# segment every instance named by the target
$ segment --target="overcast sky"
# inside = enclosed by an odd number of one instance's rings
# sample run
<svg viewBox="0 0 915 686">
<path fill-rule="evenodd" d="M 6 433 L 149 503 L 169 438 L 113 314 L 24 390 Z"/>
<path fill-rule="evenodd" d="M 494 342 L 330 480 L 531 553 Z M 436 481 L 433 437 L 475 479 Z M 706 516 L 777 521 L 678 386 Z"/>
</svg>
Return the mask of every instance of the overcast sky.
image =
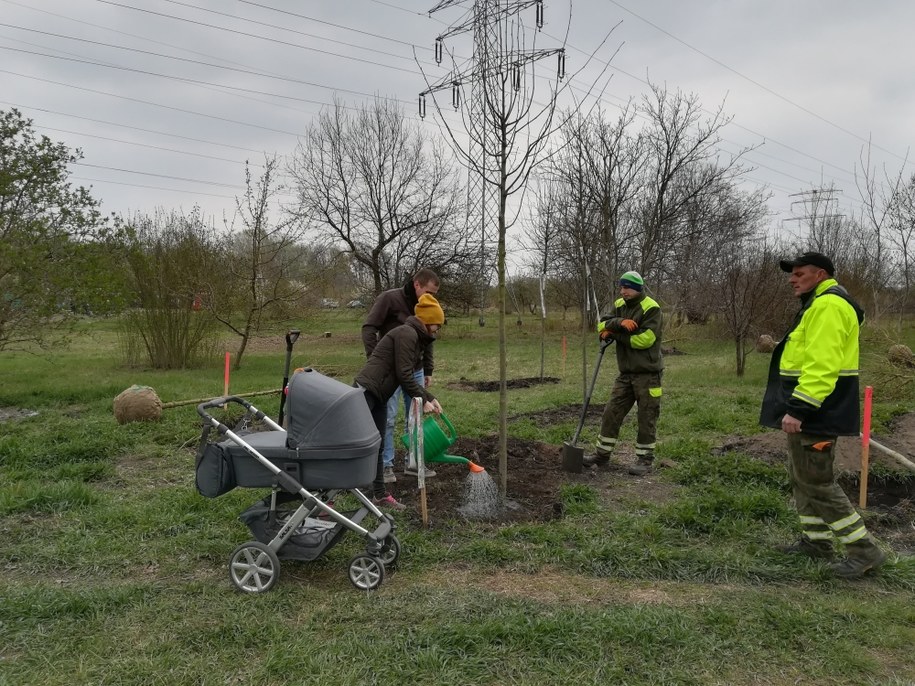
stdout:
<svg viewBox="0 0 915 686">
<path fill-rule="evenodd" d="M 262 163 L 264 154 L 290 156 L 310 120 L 336 96 L 350 106 L 369 102 L 375 94 L 400 101 L 408 115 L 417 118 L 417 94 L 426 87 L 414 60 L 414 51 L 432 77 L 444 76 L 448 69 L 434 65 L 432 48 L 436 35 L 466 20 L 467 1 L 429 15 L 435 0 L 0 0 L 0 108 L 16 107 L 33 120 L 37 131 L 83 151 L 83 162 L 73 168 L 74 181 L 89 186 L 108 212 L 151 212 L 158 207 L 188 210 L 196 204 L 220 222 L 244 187 L 244 162 Z M 567 35 L 567 71 L 575 72 L 597 48 L 591 68 L 578 78 L 583 87 L 612 56 L 603 105 L 610 112 L 647 89 L 647 80 L 695 94 L 710 113 L 721 105 L 734 120 L 723 133 L 722 156 L 748 145 L 765 144 L 747 156 L 747 182 L 770 187 L 774 227 L 792 232 L 801 192 L 834 184 L 843 214 L 861 210 L 854 176 L 867 140 L 872 139 L 872 164 L 883 173 L 913 175 L 915 165 L 905 161 L 915 138 L 915 62 L 912 51 L 915 2 L 904 0 L 869 3 L 853 0 L 599 0 L 547 1 L 539 48 L 559 47 Z M 470 55 L 469 33 L 449 39 L 447 46 L 460 55 Z M 428 116 L 422 126 L 438 132 Z M 619 23 L 599 50 L 605 35 Z"/>
</svg>

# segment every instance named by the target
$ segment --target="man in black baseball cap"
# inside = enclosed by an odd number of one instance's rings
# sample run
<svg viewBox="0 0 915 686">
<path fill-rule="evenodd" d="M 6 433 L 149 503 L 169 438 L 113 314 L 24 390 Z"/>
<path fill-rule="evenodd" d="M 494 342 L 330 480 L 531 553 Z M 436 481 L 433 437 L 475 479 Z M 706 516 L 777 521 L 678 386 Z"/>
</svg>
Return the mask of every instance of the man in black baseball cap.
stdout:
<svg viewBox="0 0 915 686">
<path fill-rule="evenodd" d="M 831 278 L 834 274 L 834 266 L 832 260 L 824 254 L 816 252 L 806 252 L 791 260 L 781 260 L 779 264 L 782 271 L 790 273 L 795 267 L 806 266 L 814 266 L 823 269 Z"/>
<path fill-rule="evenodd" d="M 841 550 L 847 557 L 831 565 L 833 573 L 844 578 L 856 578 L 880 568 L 888 557 L 867 529 L 863 520 L 837 481 L 834 467 L 836 442 L 840 436 L 858 438 L 860 429 L 859 386 L 859 330 L 865 315 L 859 305 L 833 277 L 834 266 L 830 258 L 818 252 L 807 252 L 792 260 L 780 260 L 780 268 L 790 274 L 788 281 L 801 306 L 788 331 L 774 350 L 760 416 L 761 425 L 783 431 L 787 437 L 789 460 L 789 478 L 802 532 L 798 541 L 776 547 L 783 553 L 830 559 Z"/>
</svg>

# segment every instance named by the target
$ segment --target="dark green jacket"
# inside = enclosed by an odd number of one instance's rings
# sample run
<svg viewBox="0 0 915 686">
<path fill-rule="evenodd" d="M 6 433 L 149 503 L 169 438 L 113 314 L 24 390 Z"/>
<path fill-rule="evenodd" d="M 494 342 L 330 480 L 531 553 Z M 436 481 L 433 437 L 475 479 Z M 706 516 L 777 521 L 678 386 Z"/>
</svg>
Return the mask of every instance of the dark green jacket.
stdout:
<svg viewBox="0 0 915 686">
<path fill-rule="evenodd" d="M 435 397 L 416 382 L 413 376 L 414 370 L 420 367 L 424 352 L 434 340 L 428 333 L 424 324 L 416 316 L 409 316 L 405 323 L 390 330 L 376 345 L 367 363 L 357 375 L 355 380 L 357 384 L 371 392 L 383 402 L 387 402 L 399 385 L 403 387 L 403 392 L 409 397 L 421 397 L 427 402 Z"/>
<path fill-rule="evenodd" d="M 408 280 L 403 287 L 384 291 L 376 298 L 365 319 L 362 328 L 362 336 L 366 357 L 370 358 L 377 344 L 389 331 L 405 323 L 409 317 L 414 316 L 414 309 L 418 301 L 413 282 Z M 425 377 L 432 376 L 434 369 L 433 345 L 429 343 L 425 348 L 419 364 L 416 369 L 423 369 Z"/>
<path fill-rule="evenodd" d="M 615 301 L 613 314 L 603 319 L 597 330 L 601 331 L 604 327 L 611 331 L 616 342 L 616 354 L 620 373 L 640 373 L 661 372 L 664 368 L 661 350 L 662 326 L 662 314 L 659 304 L 647 294 L 643 293 L 631 301 L 620 298 Z M 627 332 L 619 325 L 623 319 L 632 319 L 640 326 L 632 333 Z"/>
</svg>

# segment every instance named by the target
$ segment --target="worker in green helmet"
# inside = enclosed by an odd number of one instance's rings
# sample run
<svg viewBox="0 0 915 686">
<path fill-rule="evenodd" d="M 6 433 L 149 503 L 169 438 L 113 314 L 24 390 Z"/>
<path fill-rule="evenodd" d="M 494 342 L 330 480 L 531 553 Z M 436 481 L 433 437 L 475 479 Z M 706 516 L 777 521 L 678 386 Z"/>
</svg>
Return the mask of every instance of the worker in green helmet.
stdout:
<svg viewBox="0 0 915 686">
<path fill-rule="evenodd" d="M 633 405 L 637 405 L 638 430 L 635 447 L 636 463 L 628 469 L 630 474 L 643 476 L 651 471 L 655 455 L 657 425 L 661 407 L 663 360 L 661 351 L 662 317 L 660 305 L 644 291 L 645 285 L 642 276 L 634 271 L 627 271 L 619 279 L 620 297 L 615 301 L 612 314 L 601 318 L 597 327 L 601 340 L 612 340 L 616 342 L 616 353 L 619 372 L 604 411 L 595 454 L 583 457 L 584 466 L 606 467 L 617 444 L 621 425 Z"/>
</svg>

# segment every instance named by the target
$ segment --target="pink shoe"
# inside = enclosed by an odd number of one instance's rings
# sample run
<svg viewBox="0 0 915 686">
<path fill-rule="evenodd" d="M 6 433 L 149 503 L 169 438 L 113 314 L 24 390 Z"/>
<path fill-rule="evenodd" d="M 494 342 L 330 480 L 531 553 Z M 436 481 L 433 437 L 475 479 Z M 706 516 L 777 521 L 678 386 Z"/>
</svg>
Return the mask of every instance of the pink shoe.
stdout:
<svg viewBox="0 0 915 686">
<path fill-rule="evenodd" d="M 380 498 L 373 498 L 372 501 L 374 505 L 380 508 L 387 508 L 400 511 L 405 510 L 406 506 L 398 501 L 389 493 Z"/>
</svg>

